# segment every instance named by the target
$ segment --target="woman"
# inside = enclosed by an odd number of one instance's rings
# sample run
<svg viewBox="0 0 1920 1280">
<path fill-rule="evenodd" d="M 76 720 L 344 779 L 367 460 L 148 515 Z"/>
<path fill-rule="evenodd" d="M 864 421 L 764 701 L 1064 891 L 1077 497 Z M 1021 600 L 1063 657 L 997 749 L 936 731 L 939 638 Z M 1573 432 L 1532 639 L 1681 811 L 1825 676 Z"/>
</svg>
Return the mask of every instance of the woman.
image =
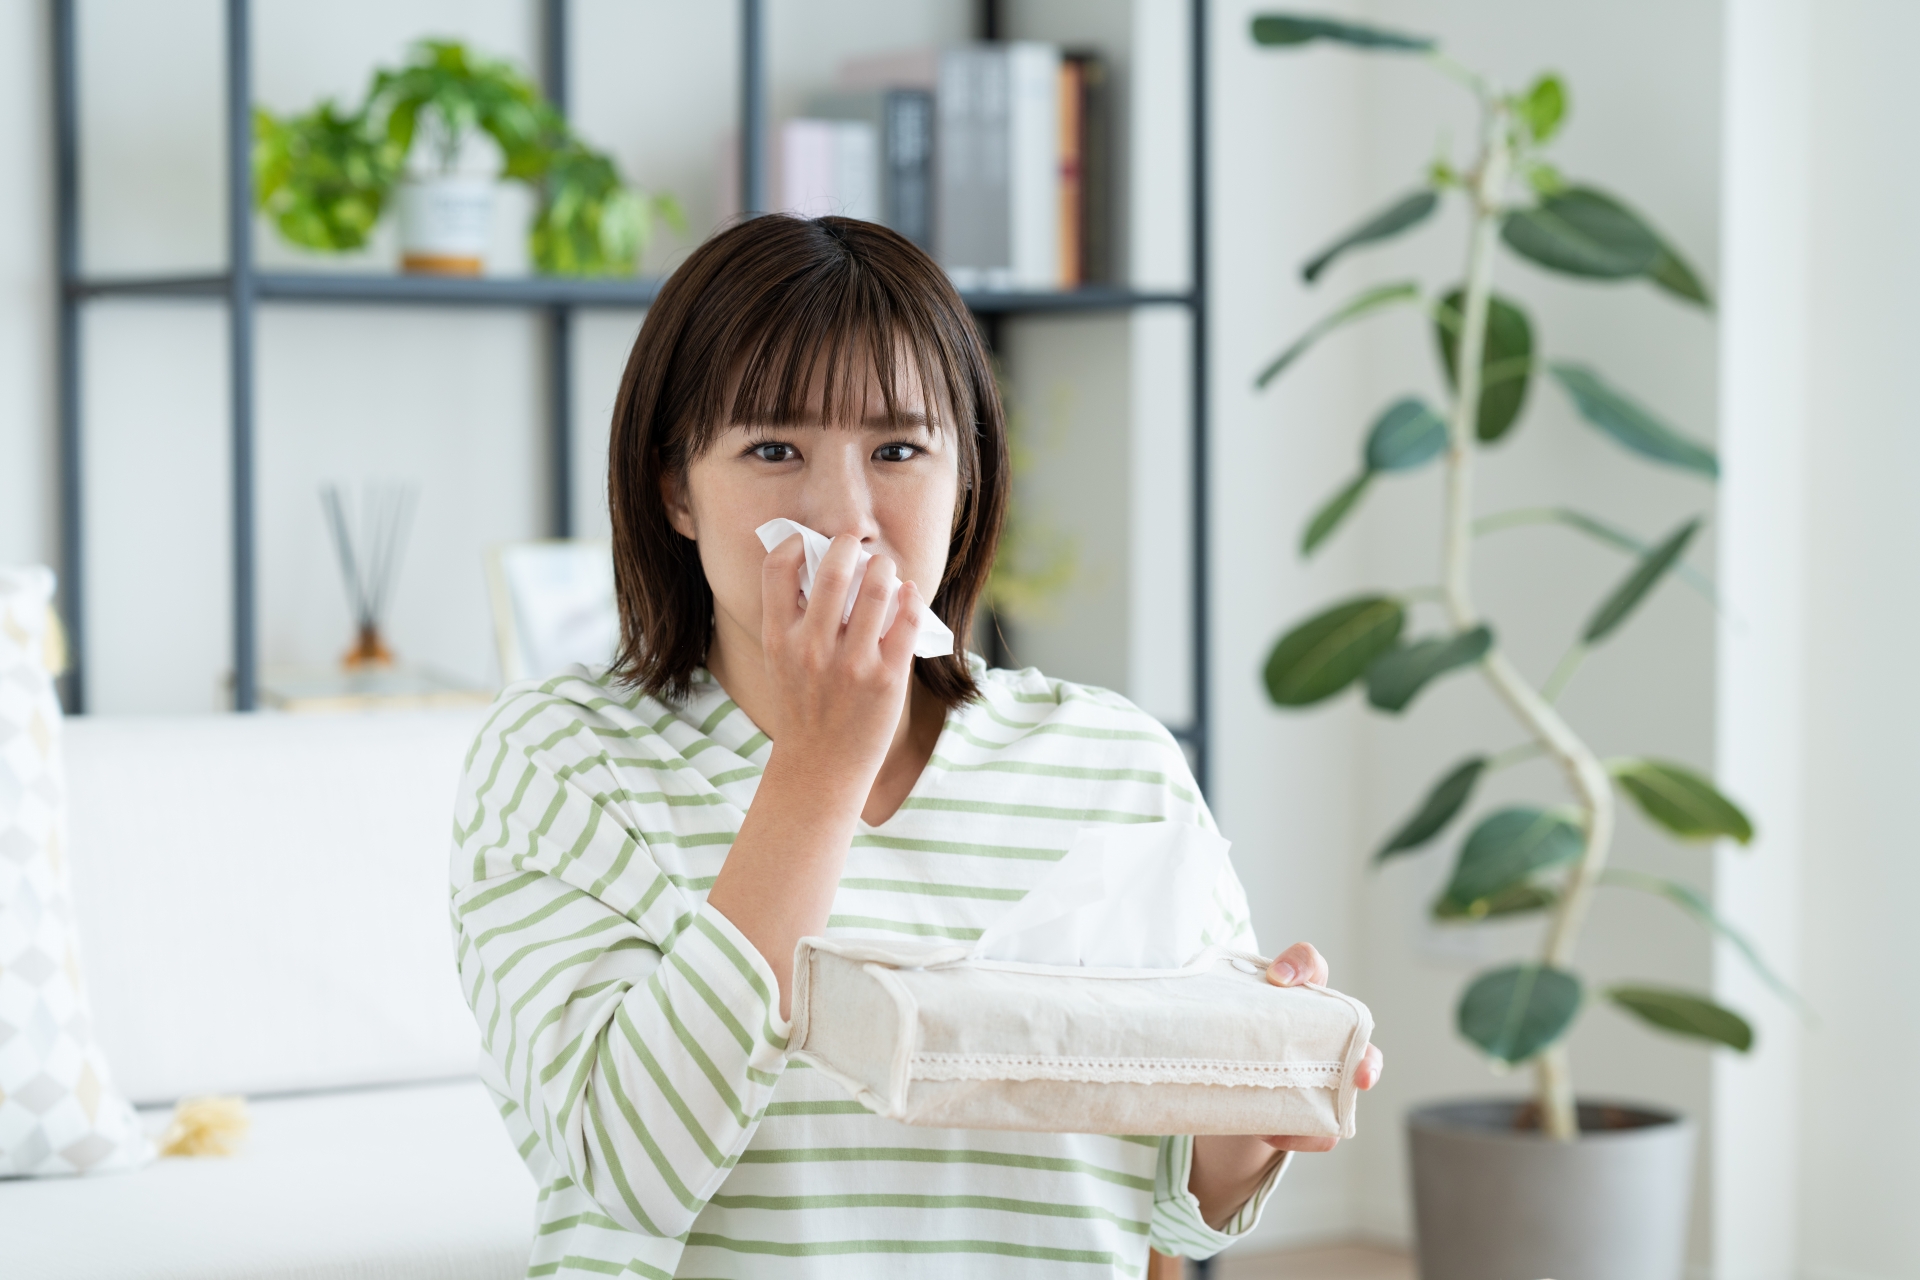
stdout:
<svg viewBox="0 0 1920 1280">
<path fill-rule="evenodd" d="M 1085 824 L 1151 821 L 1212 825 L 1177 747 L 1162 727 L 1114 693 L 986 667 L 972 656 L 912 657 L 919 617 L 929 609 L 963 637 L 992 561 L 1009 483 L 1003 416 L 986 357 L 963 305 L 940 270 L 905 239 L 869 223 L 770 216 L 739 224 L 703 244 L 666 284 L 636 340 L 615 408 L 608 481 L 623 648 L 608 672 L 577 671 L 505 691 L 470 754 L 457 809 L 452 905 L 463 986 L 484 1035 L 484 1069 L 516 1146 L 540 1185 L 540 1228 L 530 1275 L 779 1276 L 1142 1274 L 1149 1247 L 1207 1257 L 1251 1225 L 1292 1150 L 1326 1150 L 1328 1140 L 1051 1135 L 910 1128 L 869 1114 L 835 1085 L 785 1056 L 794 943 L 812 934 L 970 938 L 1034 884 Z M 754 530 L 783 516 L 833 537 L 806 599 L 799 537 L 765 552 Z M 1216 888 L 1212 939 L 1253 950 L 1242 891 L 1230 871 Z M 1304 945 L 1276 960 L 1272 981 L 1326 981 L 1325 962 Z M 857 552 L 874 556 L 856 585 Z"/>
</svg>

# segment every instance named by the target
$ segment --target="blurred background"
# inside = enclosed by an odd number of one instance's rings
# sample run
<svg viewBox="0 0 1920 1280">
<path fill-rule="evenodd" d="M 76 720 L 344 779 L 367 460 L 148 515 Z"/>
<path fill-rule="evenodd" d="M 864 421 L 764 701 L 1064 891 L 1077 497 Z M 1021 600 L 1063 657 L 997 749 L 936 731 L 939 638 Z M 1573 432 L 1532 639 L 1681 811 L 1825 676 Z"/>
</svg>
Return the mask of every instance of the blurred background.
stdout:
<svg viewBox="0 0 1920 1280">
<path fill-rule="evenodd" d="M 1401 1118 L 1433 1099 L 1527 1093 L 1455 1029 L 1456 993 L 1478 970 L 1537 949 L 1537 916 L 1465 928 L 1431 918 L 1447 862 L 1436 855 L 1370 868 L 1369 855 L 1463 751 L 1510 746 L 1503 710 L 1476 679 L 1440 682 L 1395 720 L 1343 697 L 1297 713 L 1276 708 L 1261 675 L 1277 637 L 1330 600 L 1437 581 L 1443 493 L 1435 472 L 1380 479 L 1335 540 L 1301 557 L 1301 526 L 1351 474 L 1368 423 L 1396 395 L 1448 398 L 1431 327 L 1412 311 L 1355 324 L 1259 390 L 1261 366 L 1348 296 L 1406 278 L 1442 293 L 1463 270 L 1468 206 L 1450 197 L 1426 226 L 1302 281 L 1301 262 L 1479 142 L 1473 97 L 1414 60 L 1315 43 L 1267 48 L 1249 34 L 1268 4 L 1169 0 L 827 0 L 688 5 L 655 0 L 403 0 L 250 6 L 248 101 L 288 128 L 325 98 L 352 112 L 377 68 L 403 69 L 424 37 L 503 62 L 562 108 L 575 162 L 610 161 L 625 195 L 581 179 L 625 233 L 592 231 L 585 264 L 527 236 L 555 173 L 513 182 L 514 153 L 483 128 L 441 169 L 483 189 L 479 231 L 404 225 L 399 192 L 338 252 L 291 242 L 280 203 L 254 213 L 237 286 L 227 204 L 231 7 L 214 0 L 88 0 L 0 9 L 0 411 L 0 563 L 53 565 L 75 653 L 66 709 L 87 718 L 483 704 L 502 683 L 603 648 L 604 448 L 614 389 L 652 289 L 706 235 L 745 209 L 874 216 L 922 238 L 963 287 L 999 360 L 1017 437 L 1016 530 L 976 645 L 999 660 L 1121 690 L 1174 729 L 1201 775 L 1269 950 L 1310 939 L 1375 1015 L 1390 1067 L 1353 1142 L 1297 1164 L 1225 1275 L 1407 1275 L 1415 1223 Z M 1584 933 L 1579 961 L 1594 984 L 1655 976 L 1740 1009 L 1756 1036 L 1745 1055 L 1653 1033 L 1599 1001 L 1570 1036 L 1581 1094 L 1668 1107 L 1700 1127 L 1685 1245 L 1687 1275 L 1862 1280 L 1920 1275 L 1911 1168 L 1920 1114 L 1901 1064 L 1920 1047 L 1919 962 L 1899 940 L 1919 885 L 1906 789 L 1920 760 L 1912 644 L 1920 455 L 1910 368 L 1920 341 L 1920 190 L 1901 87 L 1920 12 L 1891 0 L 1620 0 L 1542 5 L 1519 0 L 1323 1 L 1319 15 L 1438 38 L 1449 57 L 1516 94 L 1550 71 L 1566 86 L 1554 165 L 1626 198 L 1694 266 L 1716 306 L 1683 307 L 1636 280 L 1596 286 L 1506 255 L 1494 287 L 1524 306 L 1547 353 L 1589 363 L 1719 457 L 1718 485 L 1638 458 L 1583 423 L 1574 400 L 1537 378 L 1518 431 L 1481 461 L 1475 510 L 1578 506 L 1650 542 L 1701 515 L 1685 564 L 1710 591 L 1669 580 L 1571 682 L 1558 706 L 1600 753 L 1684 759 L 1743 804 L 1758 837 L 1676 851 L 1637 809 L 1622 815 L 1615 866 L 1683 878 L 1801 994 L 1805 1013 L 1758 983 L 1733 945 L 1652 895 L 1610 897 Z M 1538 684 L 1627 565 L 1618 548 L 1546 525 L 1499 534 L 1477 548 L 1475 592 L 1507 655 Z M 1046 75 L 1052 114 L 953 125 L 954 76 Z M 984 194 L 954 172 L 961 128 L 992 128 L 1014 155 Z M 1482 802 L 1552 794 L 1553 765 L 1534 759 L 1483 783 Z M 1023 136 L 1063 178 L 1043 194 L 1021 184 Z M 986 38 L 1019 52 L 969 70 L 941 56 Z M 341 670 L 371 624 L 389 657 Z M 557 536 L 586 551 L 542 566 L 524 557 Z M 72 81 L 56 76 L 64 11 Z"/>
</svg>

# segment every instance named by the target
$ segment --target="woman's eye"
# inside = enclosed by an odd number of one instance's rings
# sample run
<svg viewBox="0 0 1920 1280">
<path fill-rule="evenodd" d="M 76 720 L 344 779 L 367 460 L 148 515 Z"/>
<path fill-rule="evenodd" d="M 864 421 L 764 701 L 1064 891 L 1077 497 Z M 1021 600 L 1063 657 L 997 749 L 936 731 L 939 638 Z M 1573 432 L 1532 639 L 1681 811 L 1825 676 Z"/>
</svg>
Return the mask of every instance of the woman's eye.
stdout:
<svg viewBox="0 0 1920 1280">
<path fill-rule="evenodd" d="M 917 447 L 909 444 L 897 443 L 883 446 L 876 451 L 876 457 L 882 462 L 904 462 L 909 460 L 918 453 Z"/>
<path fill-rule="evenodd" d="M 762 460 L 773 463 L 787 462 L 796 456 L 796 451 L 791 445 L 777 442 L 768 442 L 754 446 L 750 452 Z"/>
</svg>

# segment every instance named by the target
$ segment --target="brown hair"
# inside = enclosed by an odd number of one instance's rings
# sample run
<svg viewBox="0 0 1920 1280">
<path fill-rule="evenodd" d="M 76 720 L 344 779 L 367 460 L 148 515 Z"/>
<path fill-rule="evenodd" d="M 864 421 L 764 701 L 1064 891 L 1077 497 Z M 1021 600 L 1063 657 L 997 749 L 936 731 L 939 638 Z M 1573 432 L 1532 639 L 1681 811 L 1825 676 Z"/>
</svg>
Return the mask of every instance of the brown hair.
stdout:
<svg viewBox="0 0 1920 1280">
<path fill-rule="evenodd" d="M 963 641 L 992 564 L 1008 498 L 1009 470 L 1003 411 L 986 352 L 965 305 L 942 270 L 910 241 L 880 225 L 844 218 L 765 215 L 736 224 L 705 241 L 667 280 L 646 316 L 626 366 L 612 418 L 608 482 L 621 643 L 613 668 L 618 678 L 655 696 L 679 700 L 707 656 L 713 629 L 713 597 L 695 544 L 672 528 L 659 480 L 682 475 L 728 425 L 805 423 L 820 411 L 828 422 L 860 420 L 869 369 L 877 376 L 887 418 L 895 418 L 903 359 L 925 387 L 929 425 L 946 432 L 957 449 L 961 485 L 945 570 L 930 607 Z M 964 655 L 913 660 L 921 685 L 950 708 L 978 696 Z"/>
</svg>

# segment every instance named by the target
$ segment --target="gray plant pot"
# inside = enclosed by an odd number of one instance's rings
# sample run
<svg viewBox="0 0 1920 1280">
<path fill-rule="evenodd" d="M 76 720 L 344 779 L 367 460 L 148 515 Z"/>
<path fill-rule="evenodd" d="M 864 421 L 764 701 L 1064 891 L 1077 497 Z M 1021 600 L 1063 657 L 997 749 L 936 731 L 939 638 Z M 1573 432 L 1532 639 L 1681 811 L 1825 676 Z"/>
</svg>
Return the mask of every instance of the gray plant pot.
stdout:
<svg viewBox="0 0 1920 1280">
<path fill-rule="evenodd" d="M 1684 1117 L 1643 1108 L 1594 1103 L 1580 1103 L 1581 1138 L 1572 1144 L 1549 1141 L 1536 1129 L 1517 1129 L 1514 1122 L 1527 1103 L 1486 1100 L 1429 1105 L 1410 1114 L 1408 1122 L 1421 1280 L 1678 1280 L 1682 1273 L 1691 1188 L 1694 1128 Z"/>
</svg>

